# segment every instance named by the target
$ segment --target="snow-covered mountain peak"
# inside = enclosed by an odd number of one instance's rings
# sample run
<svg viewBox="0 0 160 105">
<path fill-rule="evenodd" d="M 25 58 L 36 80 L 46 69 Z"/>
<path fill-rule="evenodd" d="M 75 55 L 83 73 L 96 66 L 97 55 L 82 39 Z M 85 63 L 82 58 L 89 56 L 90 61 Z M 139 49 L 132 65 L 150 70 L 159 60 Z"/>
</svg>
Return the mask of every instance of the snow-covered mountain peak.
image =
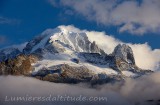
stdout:
<svg viewBox="0 0 160 105">
<path fill-rule="evenodd" d="M 60 26 L 54 29 L 48 29 L 45 31 L 39 36 L 35 38 L 29 42 L 24 50 L 24 52 L 30 53 L 34 53 L 38 51 L 45 51 L 53 53 L 58 52 L 58 53 L 67 51 L 80 52 L 100 53 L 103 51 L 97 47 L 96 42 L 90 42 L 88 38 L 86 33 L 77 29 L 72 30 L 72 28 L 68 26 Z"/>
<path fill-rule="evenodd" d="M 112 53 L 108 55 L 106 53 L 105 47 L 109 44 L 111 44 L 110 41 L 102 41 L 100 37 L 92 38 L 97 35 L 92 36 L 92 34 L 84 30 L 80 30 L 72 26 L 59 26 L 54 29 L 48 29 L 41 33 L 41 34 L 22 46 L 20 47 L 24 51 L 19 51 L 18 47 L 13 49 L 6 49 L 0 50 L 0 61 L 3 61 L 2 63 L 0 62 L 0 74 L 20 74 L 24 75 L 24 73 L 28 75 L 34 76 L 47 77 L 49 82 L 50 80 L 56 82 L 58 79 L 58 82 L 66 82 L 66 77 L 69 81 L 70 84 L 73 81 L 89 81 L 98 80 L 106 82 L 109 79 L 114 79 L 116 80 L 123 79 L 124 76 L 130 77 L 134 77 L 142 75 L 146 73 L 152 72 L 148 70 L 142 70 L 136 66 L 132 49 L 127 44 L 121 44 L 117 45 Z M 102 47 L 100 42 L 107 43 Z M 26 47 L 23 49 L 24 45 Z"/>
<path fill-rule="evenodd" d="M 81 31 L 78 29 L 74 27 L 69 25 L 70 26 L 66 26 L 62 25 L 60 26 L 59 26 L 53 29 L 46 29 L 43 33 L 42 31 L 41 35 L 51 35 L 51 36 L 55 33 L 62 33 L 66 34 L 71 33 L 83 33 L 81 32 L 85 33 L 82 31 Z"/>
</svg>

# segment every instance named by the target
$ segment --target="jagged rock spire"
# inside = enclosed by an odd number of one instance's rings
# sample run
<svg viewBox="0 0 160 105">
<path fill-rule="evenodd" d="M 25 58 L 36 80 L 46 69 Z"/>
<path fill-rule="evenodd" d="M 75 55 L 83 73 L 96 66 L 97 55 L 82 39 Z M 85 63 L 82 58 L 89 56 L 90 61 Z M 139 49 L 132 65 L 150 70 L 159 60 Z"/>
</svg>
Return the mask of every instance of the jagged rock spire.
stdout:
<svg viewBox="0 0 160 105">
<path fill-rule="evenodd" d="M 112 54 L 113 55 L 118 59 L 122 59 L 121 60 L 131 64 L 135 65 L 135 61 L 133 52 L 130 46 L 129 46 L 125 44 L 120 44 L 116 46 Z"/>
<path fill-rule="evenodd" d="M 112 54 L 107 57 L 107 61 L 109 58 L 110 62 L 110 67 L 114 69 L 114 70 L 121 71 L 130 71 L 137 72 L 141 69 L 137 67 L 135 61 L 133 52 L 130 46 L 129 46 L 125 44 L 120 44 L 118 45 L 117 45 L 112 53 Z"/>
</svg>

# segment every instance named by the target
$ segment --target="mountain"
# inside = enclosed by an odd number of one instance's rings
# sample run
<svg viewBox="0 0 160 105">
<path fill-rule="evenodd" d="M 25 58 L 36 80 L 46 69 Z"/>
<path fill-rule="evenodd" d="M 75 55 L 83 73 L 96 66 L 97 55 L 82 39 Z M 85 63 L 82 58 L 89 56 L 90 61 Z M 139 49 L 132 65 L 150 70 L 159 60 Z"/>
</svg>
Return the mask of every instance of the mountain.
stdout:
<svg viewBox="0 0 160 105">
<path fill-rule="evenodd" d="M 29 42 L 24 49 L 24 53 L 37 53 L 37 54 L 41 52 L 44 53 L 48 52 L 49 53 L 55 53 L 72 52 L 81 52 L 98 53 L 104 53 L 104 51 L 99 48 L 98 47 L 95 42 L 90 42 L 88 38 L 86 33 L 82 32 L 75 32 L 69 31 L 63 27 L 59 27 L 55 29 L 49 29 L 45 31 L 39 36 L 30 41 Z"/>
<path fill-rule="evenodd" d="M 0 62 L 3 61 L 7 60 L 8 59 L 14 58 L 20 54 L 22 54 L 23 49 L 25 48 L 27 43 L 25 41 L 25 43 L 18 45 L 14 45 L 0 49 Z"/>
<path fill-rule="evenodd" d="M 114 50 L 111 54 L 107 54 L 104 49 L 100 48 L 96 41 L 91 41 L 85 31 L 75 30 L 68 29 L 68 27 L 60 26 L 54 29 L 48 29 L 41 34 L 30 41 L 25 46 L 22 51 L 14 48 L 0 50 L 0 57 L 1 61 L 0 66 L 0 75 L 22 75 L 29 76 L 48 81 L 55 82 L 60 82 L 73 83 L 82 82 L 101 83 L 105 83 L 111 81 L 115 81 L 122 80 L 127 77 L 133 78 L 138 77 L 147 73 L 151 73 L 151 70 L 143 70 L 136 66 L 136 61 L 135 63 L 134 55 L 132 49 L 128 45 L 124 44 L 120 44 L 116 46 Z"/>
<path fill-rule="evenodd" d="M 4 61 L 10 58 L 14 58 L 15 57 L 22 52 L 17 48 L 4 48 L 6 49 L 1 49 L 0 52 L 0 61 Z"/>
</svg>

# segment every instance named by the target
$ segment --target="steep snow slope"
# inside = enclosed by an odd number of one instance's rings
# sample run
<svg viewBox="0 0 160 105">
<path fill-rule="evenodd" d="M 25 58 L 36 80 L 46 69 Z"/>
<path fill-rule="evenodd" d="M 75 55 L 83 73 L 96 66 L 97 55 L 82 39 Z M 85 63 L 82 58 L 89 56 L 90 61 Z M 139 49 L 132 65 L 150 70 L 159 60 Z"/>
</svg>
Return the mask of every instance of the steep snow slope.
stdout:
<svg viewBox="0 0 160 105">
<path fill-rule="evenodd" d="M 102 53 L 104 52 L 100 49 L 98 47 L 95 42 L 91 42 L 89 41 L 86 33 L 84 32 L 76 32 L 69 30 L 68 30 L 64 27 L 60 26 L 54 29 L 50 29 L 45 31 L 40 35 L 42 36 L 37 37 L 28 43 L 25 49 L 24 48 L 24 52 L 29 53 L 34 53 L 38 51 L 38 52 L 43 50 L 43 52 L 57 53 L 66 52 L 83 52 L 98 53 Z"/>
</svg>

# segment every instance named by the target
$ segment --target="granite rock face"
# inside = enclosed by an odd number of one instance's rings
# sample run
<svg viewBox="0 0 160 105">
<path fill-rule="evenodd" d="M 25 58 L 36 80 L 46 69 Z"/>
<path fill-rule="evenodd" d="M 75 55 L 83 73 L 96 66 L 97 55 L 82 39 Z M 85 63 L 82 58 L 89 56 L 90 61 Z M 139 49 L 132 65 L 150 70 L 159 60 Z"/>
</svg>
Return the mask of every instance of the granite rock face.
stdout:
<svg viewBox="0 0 160 105">
<path fill-rule="evenodd" d="M 38 59 L 36 56 L 32 55 L 25 55 L 21 54 L 19 55 L 15 58 L 11 59 L 7 59 L 6 61 L 0 62 L 0 75 L 30 75 L 32 72 L 33 68 L 31 64 L 37 61 Z"/>
<path fill-rule="evenodd" d="M 130 46 L 129 46 L 125 44 L 120 44 L 116 46 L 112 54 L 114 56 L 115 56 L 116 59 L 119 59 L 127 63 L 129 63 L 135 65 L 135 61 L 133 52 Z"/>
<path fill-rule="evenodd" d="M 41 80 L 53 82 L 64 83 L 73 83 L 86 82 L 90 83 L 94 85 L 95 84 L 100 84 L 112 82 L 124 80 L 123 76 L 121 75 L 111 75 L 109 76 L 103 73 L 99 74 L 96 74 L 92 72 L 87 68 L 83 66 L 79 67 L 74 67 L 67 64 L 60 64 L 62 65 L 57 65 L 49 69 L 45 69 L 38 71 L 35 75 L 31 75 L 34 77 Z"/>
<path fill-rule="evenodd" d="M 130 71 L 134 73 L 137 73 L 141 75 L 146 73 L 150 73 L 153 71 L 149 70 L 143 70 L 136 65 L 133 52 L 130 46 L 129 46 L 125 44 L 120 44 L 116 46 L 113 52 L 113 53 L 106 57 L 106 59 L 109 63 L 109 66 L 115 70 L 120 71 L 118 72 L 126 71 Z"/>
<path fill-rule="evenodd" d="M 35 75 L 31 75 L 34 77 L 47 81 L 55 82 L 70 83 L 85 82 L 89 81 L 91 80 L 93 75 L 89 69 L 85 67 L 81 66 L 82 67 L 73 67 L 67 64 L 60 64 L 62 65 L 57 65 L 52 67 L 52 68 L 44 70 L 42 70 L 38 71 Z"/>
</svg>

